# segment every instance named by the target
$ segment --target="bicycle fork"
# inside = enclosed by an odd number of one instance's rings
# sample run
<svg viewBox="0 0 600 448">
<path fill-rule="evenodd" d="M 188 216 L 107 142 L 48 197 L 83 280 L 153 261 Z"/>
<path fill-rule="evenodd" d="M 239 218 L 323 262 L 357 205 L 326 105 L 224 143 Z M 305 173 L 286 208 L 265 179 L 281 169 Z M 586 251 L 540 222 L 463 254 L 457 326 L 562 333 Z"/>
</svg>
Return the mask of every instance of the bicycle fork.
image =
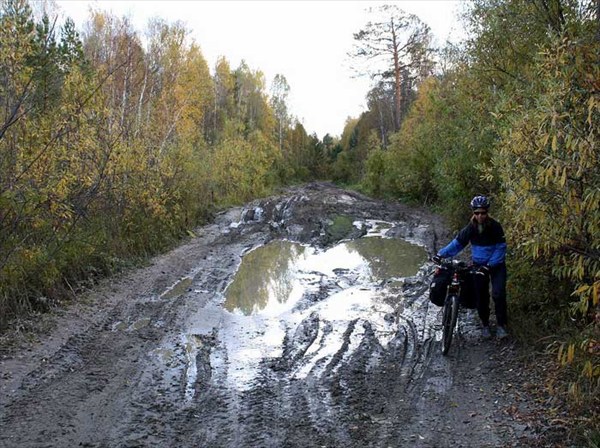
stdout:
<svg viewBox="0 0 600 448">
<path fill-rule="evenodd" d="M 460 304 L 459 305 L 460 297 L 460 280 L 459 275 L 456 271 L 453 275 L 452 280 L 449 286 L 444 307 L 443 325 L 442 344 L 442 354 L 447 355 L 452 342 L 454 330 L 457 325 L 458 315 Z"/>
</svg>

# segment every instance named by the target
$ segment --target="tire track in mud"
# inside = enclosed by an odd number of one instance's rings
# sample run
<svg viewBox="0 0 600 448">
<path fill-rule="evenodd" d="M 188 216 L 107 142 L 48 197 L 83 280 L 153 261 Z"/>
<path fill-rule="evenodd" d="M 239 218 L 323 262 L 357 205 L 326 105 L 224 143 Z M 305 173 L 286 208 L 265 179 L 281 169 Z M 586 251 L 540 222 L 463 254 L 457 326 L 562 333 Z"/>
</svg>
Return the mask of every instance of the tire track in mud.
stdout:
<svg viewBox="0 0 600 448">
<path fill-rule="evenodd" d="M 133 290 L 102 317 L 84 331 L 73 335 L 51 356 L 45 359 L 22 379 L 20 387 L 13 393 L 12 400 L 0 409 L 0 427 L 7 429 L 0 432 L 0 446 L 14 447 L 65 446 L 138 446 L 139 441 L 151 442 L 162 439 L 163 430 L 156 429 L 163 425 L 164 413 L 176 408 L 181 401 L 181 396 L 173 401 L 165 400 L 160 396 L 174 390 L 181 391 L 181 380 L 176 378 L 171 384 L 157 389 L 152 388 L 158 381 L 162 367 L 153 364 L 149 355 L 158 347 L 157 342 L 177 328 L 184 296 L 167 300 L 161 299 L 160 289 L 151 293 L 144 284 L 138 291 Z M 230 274 L 217 266 L 209 282 L 224 284 Z M 161 278 L 153 277 L 151 283 L 157 283 Z M 230 257 L 233 264 L 237 257 Z M 158 391 L 147 396 L 149 391 Z M 148 384 L 151 388 L 143 390 Z"/>
<path fill-rule="evenodd" d="M 188 290 L 179 300 L 183 302 L 179 307 L 178 321 L 172 326 L 179 332 L 170 331 L 157 341 L 150 362 L 146 362 L 145 369 L 134 394 L 132 407 L 137 410 L 125 420 L 118 432 L 118 437 L 114 437 L 111 446 L 218 446 L 223 441 L 234 442 L 235 435 L 230 424 L 235 413 L 236 400 L 225 389 L 214 374 L 210 359 L 212 354 L 218 347 L 214 332 L 203 334 L 182 331 L 182 319 L 202 308 L 212 296 L 214 290 L 224 290 L 238 257 L 232 255 L 243 252 L 244 243 L 231 243 L 231 250 L 213 254 L 208 260 L 207 268 L 197 269 L 191 275 L 192 281 Z M 138 432 L 131 432 L 131 428 L 137 428 Z M 164 349 L 168 352 L 163 357 Z"/>
<path fill-rule="evenodd" d="M 236 422 L 226 421 L 231 426 L 237 428 L 237 437 L 223 435 L 213 440 L 193 438 L 193 443 L 210 442 L 210 446 L 304 446 L 305 441 L 322 446 L 382 446 L 381 443 L 397 443 L 395 433 L 397 422 L 387 416 L 397 414 L 409 405 L 406 392 L 413 380 L 409 373 L 414 373 L 419 362 L 411 351 L 404 350 L 407 345 L 414 345 L 415 329 L 399 332 L 389 350 L 383 349 L 368 321 L 353 320 L 347 327 L 341 347 L 330 360 L 322 359 L 303 379 L 294 378 L 293 373 L 303 361 L 301 354 L 306 353 L 308 346 L 316 342 L 317 326 L 328 326 L 313 314 L 300 325 L 281 358 L 264 363 L 258 376 L 250 389 L 239 393 L 231 390 L 229 402 L 238 402 Z M 204 425 L 216 419 L 222 422 L 224 413 L 218 413 L 220 419 L 205 412 L 202 419 Z M 361 328 L 356 350 L 349 352 L 352 336 L 359 332 Z M 192 405 L 205 410 L 206 396 L 201 401 Z M 383 403 L 381 396 L 389 397 Z M 231 409 L 226 414 L 232 416 Z"/>
<path fill-rule="evenodd" d="M 109 433 L 113 431 L 113 415 L 104 416 L 103 411 L 120 409 L 119 422 L 126 418 L 126 414 L 136 408 L 136 403 L 131 401 L 131 391 L 139 381 L 141 372 L 138 366 L 146 362 L 145 353 L 149 352 L 166 327 L 172 326 L 176 316 L 173 312 L 178 302 L 164 303 L 154 300 L 132 303 L 122 302 L 109 313 L 106 318 L 84 333 L 72 336 L 62 348 L 39 369 L 32 372 L 23 382 L 16 400 L 6 406 L 2 415 L 2 426 L 11 429 L 6 434 L 14 434 L 7 446 L 75 446 L 88 443 L 85 437 L 79 437 L 93 427 L 102 432 Z M 47 427 L 39 435 L 28 428 Z"/>
<path fill-rule="evenodd" d="M 493 347 L 481 345 L 473 338 L 473 325 L 468 323 L 448 359 L 440 356 L 437 329 L 438 309 L 429 306 L 426 294 L 429 267 L 402 281 L 400 286 L 385 282 L 369 287 L 374 291 L 373 305 L 362 314 L 338 317 L 324 305 L 330 298 L 352 289 L 361 298 L 359 274 L 341 268 L 330 276 L 309 272 L 311 287 L 290 311 L 292 318 L 284 322 L 259 316 L 242 317 L 223 309 L 224 293 L 246 251 L 272 240 L 283 238 L 321 248 L 335 244 L 326 229 L 336 216 L 348 216 L 357 221 L 373 219 L 395 223 L 387 235 L 421 241 L 433 252 L 442 227 L 431 215 L 396 204 L 384 203 L 325 184 L 313 184 L 218 215 L 216 222 L 197 231 L 200 236 L 187 246 L 162 257 L 126 285 L 116 284 L 112 306 L 91 319 L 92 325 L 69 336 L 58 350 L 29 369 L 0 410 L 0 447 L 80 446 L 95 447 L 371 447 L 394 446 L 436 447 L 455 446 L 501 446 L 509 436 L 494 429 L 496 414 L 489 402 L 492 390 L 479 382 L 479 368 L 495 382 L 493 362 L 489 360 Z M 279 350 L 269 349 L 264 323 L 276 325 L 281 336 Z M 352 227 L 346 237 L 352 239 L 364 235 L 364 228 Z M 465 429 L 465 416 L 474 413 L 469 406 L 478 408 Z M 256 344 L 244 346 L 239 342 L 255 338 Z"/>
</svg>

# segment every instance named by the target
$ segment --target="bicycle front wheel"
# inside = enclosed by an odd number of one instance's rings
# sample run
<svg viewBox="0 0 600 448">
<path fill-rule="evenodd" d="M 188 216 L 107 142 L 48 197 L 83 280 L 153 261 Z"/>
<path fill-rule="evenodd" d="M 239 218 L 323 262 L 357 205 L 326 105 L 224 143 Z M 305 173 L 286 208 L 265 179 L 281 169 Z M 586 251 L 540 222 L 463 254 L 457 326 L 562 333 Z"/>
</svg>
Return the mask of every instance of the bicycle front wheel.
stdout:
<svg viewBox="0 0 600 448">
<path fill-rule="evenodd" d="M 457 322 L 459 305 L 459 297 L 454 295 L 447 297 L 444 307 L 443 318 L 442 352 L 443 356 L 447 354 L 450 348 L 455 327 Z"/>
</svg>

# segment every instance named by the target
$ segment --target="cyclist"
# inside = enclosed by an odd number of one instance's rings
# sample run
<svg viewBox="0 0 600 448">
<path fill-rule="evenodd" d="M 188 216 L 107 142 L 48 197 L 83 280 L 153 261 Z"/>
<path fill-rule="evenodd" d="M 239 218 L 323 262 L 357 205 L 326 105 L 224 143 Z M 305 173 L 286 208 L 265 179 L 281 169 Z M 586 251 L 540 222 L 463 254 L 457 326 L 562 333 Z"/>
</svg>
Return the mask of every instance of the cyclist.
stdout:
<svg viewBox="0 0 600 448">
<path fill-rule="evenodd" d="M 483 275 L 475 275 L 475 288 L 478 314 L 482 325 L 482 336 L 489 339 L 491 335 L 489 324 L 489 283 L 491 283 L 497 321 L 496 336 L 501 339 L 508 336 L 506 329 L 507 321 L 506 286 L 507 272 L 505 262 L 505 256 L 507 247 L 503 229 L 500 223 L 488 215 L 490 201 L 486 196 L 478 195 L 473 198 L 470 204 L 473 214 L 468 225 L 464 227 L 450 243 L 439 251 L 437 255 L 442 258 L 454 257 L 470 243 L 473 263 Z"/>
</svg>

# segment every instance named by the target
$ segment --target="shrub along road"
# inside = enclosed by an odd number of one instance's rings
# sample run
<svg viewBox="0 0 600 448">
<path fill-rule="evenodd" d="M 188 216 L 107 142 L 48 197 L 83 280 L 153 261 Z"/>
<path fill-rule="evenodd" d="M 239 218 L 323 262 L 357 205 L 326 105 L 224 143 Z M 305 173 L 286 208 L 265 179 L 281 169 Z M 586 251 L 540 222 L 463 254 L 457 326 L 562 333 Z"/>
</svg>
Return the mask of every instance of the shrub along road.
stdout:
<svg viewBox="0 0 600 448">
<path fill-rule="evenodd" d="M 470 311 L 461 315 L 461 332 L 448 357 L 441 357 L 439 337 L 439 309 L 429 303 L 426 292 L 433 265 L 425 261 L 415 275 L 373 282 L 351 267 L 298 274 L 296 279 L 306 287 L 293 303 L 274 303 L 283 309 L 265 307 L 266 312 L 244 313 L 224 309 L 225 293 L 239 266 L 243 253 L 282 238 L 322 252 L 344 239 L 357 239 L 385 221 L 386 236 L 419 244 L 431 254 L 450 237 L 437 216 L 401 204 L 377 201 L 323 182 L 292 188 L 282 194 L 220 213 L 211 224 L 196 229 L 196 237 L 143 267 L 104 281 L 74 304 L 45 318 L 52 323 L 27 342 L 9 345 L 10 334 L 4 337 L 0 361 L 0 447 L 73 446 L 104 447 L 172 446 L 177 447 L 298 447 L 302 446 L 357 447 L 373 446 L 462 447 L 534 446 L 537 438 L 525 417 L 533 412 L 531 402 L 521 390 L 522 376 L 512 342 L 479 341 L 475 316 Z"/>
</svg>

